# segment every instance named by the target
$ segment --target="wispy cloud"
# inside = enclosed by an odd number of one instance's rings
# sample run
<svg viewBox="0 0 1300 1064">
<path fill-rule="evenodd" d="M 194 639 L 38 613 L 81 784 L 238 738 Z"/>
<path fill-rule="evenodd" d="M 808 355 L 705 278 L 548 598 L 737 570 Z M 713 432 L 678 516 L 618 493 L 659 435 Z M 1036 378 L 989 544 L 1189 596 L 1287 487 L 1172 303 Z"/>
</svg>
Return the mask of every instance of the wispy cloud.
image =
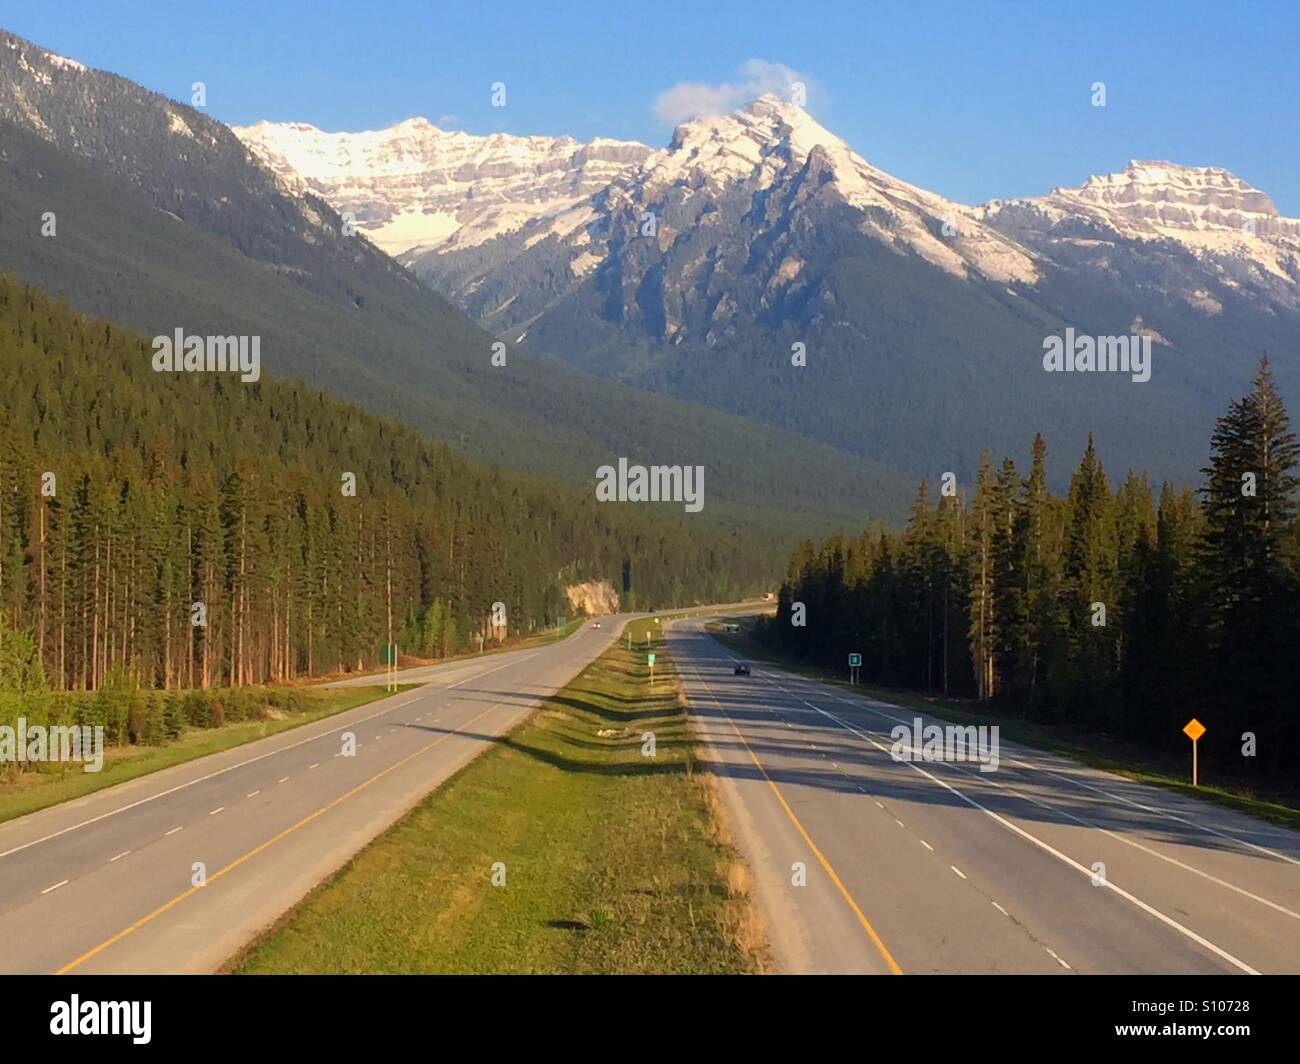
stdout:
<svg viewBox="0 0 1300 1064">
<path fill-rule="evenodd" d="M 654 103 L 655 114 L 662 122 L 673 126 L 691 119 L 727 113 L 765 93 L 774 93 L 789 101 L 797 85 L 802 85 L 809 105 L 814 104 L 823 94 L 812 78 L 781 63 L 754 58 L 741 64 L 736 81 L 717 84 L 682 82 L 659 94 Z"/>
</svg>

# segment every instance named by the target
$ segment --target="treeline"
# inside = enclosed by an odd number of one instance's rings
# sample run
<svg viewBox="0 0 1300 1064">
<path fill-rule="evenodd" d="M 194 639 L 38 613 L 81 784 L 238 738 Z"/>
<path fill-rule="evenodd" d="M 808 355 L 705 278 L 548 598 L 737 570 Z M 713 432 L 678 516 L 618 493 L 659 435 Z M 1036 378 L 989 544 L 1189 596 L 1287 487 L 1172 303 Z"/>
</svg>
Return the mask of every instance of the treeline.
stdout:
<svg viewBox="0 0 1300 1064">
<path fill-rule="evenodd" d="M 1145 476 L 1130 472 L 1114 490 L 1090 441 L 1064 499 L 1047 490 L 1047 445 L 1037 435 L 1027 476 L 1008 457 L 997 468 L 985 451 L 973 493 L 941 490 L 936 504 L 925 482 L 901 534 L 870 528 L 856 538 L 834 535 L 817 548 L 806 540 L 794 552 L 779 596 L 778 613 L 758 634 L 771 645 L 834 667 L 845 667 L 850 651 L 863 654 L 862 676 L 874 682 L 989 701 L 1021 717 L 1170 746 L 1187 745 L 1179 730 L 1194 715 L 1210 729 L 1202 745 L 1244 770 L 1294 771 L 1300 719 L 1292 662 L 1300 644 L 1300 526 L 1295 515 L 1299 448 L 1264 357 L 1250 393 L 1232 404 L 1216 425 L 1200 490 L 1162 485 L 1157 496 Z M 1242 757 L 1246 732 L 1254 736 L 1256 757 Z"/>
<path fill-rule="evenodd" d="M 629 607 L 726 600 L 762 589 L 773 559 L 757 542 L 641 506 L 599 503 L 581 487 L 477 466 L 406 428 L 302 385 L 268 380 L 243 385 L 232 374 L 154 374 L 149 343 L 139 335 L 81 315 L 12 278 L 0 278 L 0 608 L 12 628 L 28 631 L 51 684 L 60 689 L 97 689 L 116 666 L 147 687 L 205 687 L 286 681 L 302 675 L 375 667 L 391 626 L 402 652 L 440 657 L 490 637 L 493 602 L 504 602 L 510 635 L 551 627 L 572 614 L 563 589 L 578 581 L 608 579 Z"/>
</svg>

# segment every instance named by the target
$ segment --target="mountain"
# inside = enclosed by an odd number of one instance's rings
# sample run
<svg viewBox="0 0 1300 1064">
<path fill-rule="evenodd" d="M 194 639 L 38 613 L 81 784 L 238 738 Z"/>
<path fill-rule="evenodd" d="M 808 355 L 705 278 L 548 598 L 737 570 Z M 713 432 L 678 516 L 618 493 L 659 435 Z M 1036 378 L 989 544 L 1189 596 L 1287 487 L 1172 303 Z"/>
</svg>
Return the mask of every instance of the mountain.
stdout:
<svg viewBox="0 0 1300 1064">
<path fill-rule="evenodd" d="M 392 255 L 418 248 L 447 250 L 474 246 L 499 234 L 511 232 L 535 217 L 560 213 L 607 185 L 623 167 L 643 161 L 652 150 L 638 143 L 599 139 L 584 144 L 568 137 L 474 136 L 460 131 L 444 131 L 418 116 L 384 130 L 355 133 L 326 133 L 308 124 L 263 122 L 232 130 L 266 165 L 287 182 L 316 193 L 342 212 L 349 212 L 367 238 Z"/>
<path fill-rule="evenodd" d="M 411 429 L 306 387 L 265 376 L 253 387 L 232 386 L 218 374 L 155 375 L 148 338 L 72 311 L 31 287 L 0 276 L 0 370 L 5 380 L 39 383 L 0 391 L 0 617 L 31 631 L 57 687 L 97 688 L 110 667 L 128 665 L 149 685 L 267 682 L 340 668 L 376 667 L 391 616 L 403 650 L 433 657 L 462 650 L 487 629 L 494 602 L 504 603 L 511 633 L 535 631 L 572 616 L 565 591 L 610 583 L 628 608 L 724 601 L 765 589 L 775 565 L 758 539 L 692 525 L 657 507 L 602 504 L 583 486 L 477 466 Z M 194 602 L 204 602 L 208 624 L 191 627 Z M 354 494 L 339 490 L 343 471 L 355 476 Z"/>
<path fill-rule="evenodd" d="M 857 519 L 869 508 L 897 515 L 899 492 L 910 477 L 772 428 L 601 380 L 511 350 L 505 367 L 490 362 L 495 339 L 362 236 L 350 235 L 336 209 L 301 184 L 289 184 L 260 162 L 228 128 L 192 107 L 164 98 L 118 76 L 91 70 L 9 34 L 0 34 L 0 269 L 66 298 L 74 306 L 147 333 L 259 336 L 266 373 L 281 379 L 298 378 L 423 429 L 474 459 L 593 485 L 597 468 L 622 456 L 648 464 L 705 464 L 709 482 L 704 521 L 723 520 L 761 535 L 781 535 L 801 510 L 830 526 Z M 57 222 L 54 236 L 41 232 L 47 213 Z"/>
<path fill-rule="evenodd" d="M 530 351 L 649 390 L 699 401 L 901 468 L 972 474 L 978 445 L 1020 452 L 1037 429 L 1071 454 L 1095 431 L 1100 452 L 1111 464 L 1143 466 L 1159 477 L 1195 477 L 1220 396 L 1246 381 L 1261 349 L 1271 352 L 1284 394 L 1300 387 L 1300 278 L 1295 221 L 1280 217 L 1267 197 L 1224 170 L 1146 163 L 1038 198 L 965 206 L 903 182 L 870 164 L 800 108 L 766 95 L 733 113 L 679 126 L 667 148 L 627 161 L 605 185 L 577 201 L 535 210 L 510 230 L 412 247 L 399 258 L 493 332 Z M 1069 329 L 1092 336 L 1147 336 L 1153 347 L 1151 379 L 1143 384 L 1117 374 L 1049 374 L 1043 368 L 1044 339 Z M 807 366 L 791 365 L 793 344 L 804 344 Z"/>
</svg>

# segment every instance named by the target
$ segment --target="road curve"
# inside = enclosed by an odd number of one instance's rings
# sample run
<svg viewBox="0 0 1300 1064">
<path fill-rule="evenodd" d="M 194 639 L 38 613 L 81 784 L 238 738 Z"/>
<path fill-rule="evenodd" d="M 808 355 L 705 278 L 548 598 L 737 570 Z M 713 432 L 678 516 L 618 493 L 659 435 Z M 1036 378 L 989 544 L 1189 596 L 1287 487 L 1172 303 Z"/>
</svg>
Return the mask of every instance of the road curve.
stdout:
<svg viewBox="0 0 1300 1064">
<path fill-rule="evenodd" d="M 425 685 L 307 725 L 146 776 L 0 825 L 0 970 L 9 973 L 199 973 L 213 970 L 428 793 L 519 721 L 538 701 L 560 688 L 612 643 L 625 617 L 616 615 L 556 643 L 400 672 L 397 679 Z M 355 735 L 355 756 L 342 752 L 345 733 Z M 200 864 L 206 884 L 195 887 Z M 382 683 L 382 675 L 361 682 Z"/>
<path fill-rule="evenodd" d="M 703 631 L 704 619 L 690 619 L 669 628 L 669 645 L 754 878 L 777 961 L 785 972 L 942 973 L 1300 973 L 1300 834 L 1060 758 L 1003 741 L 998 771 L 981 772 L 975 764 L 894 760 L 890 729 L 912 722 L 917 713 L 753 661 L 752 677 L 733 676 L 735 655 Z M 794 885 L 802 864 L 806 885 Z M 922 713 L 924 724 L 945 722 Z"/>
</svg>

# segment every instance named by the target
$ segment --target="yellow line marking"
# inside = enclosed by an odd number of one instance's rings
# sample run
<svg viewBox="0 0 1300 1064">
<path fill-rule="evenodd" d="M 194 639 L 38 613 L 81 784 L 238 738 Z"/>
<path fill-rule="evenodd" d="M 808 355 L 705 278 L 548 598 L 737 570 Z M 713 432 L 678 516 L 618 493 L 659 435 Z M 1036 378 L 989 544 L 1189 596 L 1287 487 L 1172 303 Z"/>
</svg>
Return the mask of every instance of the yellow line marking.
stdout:
<svg viewBox="0 0 1300 1064">
<path fill-rule="evenodd" d="M 769 786 L 783 809 L 853 912 L 887 965 L 891 974 L 900 975 L 904 973 L 874 928 L 843 883 L 831 864 L 814 842 L 777 787 L 735 723 L 722 707 L 697 669 L 697 678 L 709 692 L 719 710 L 723 712 L 736 735 Z"/>
<path fill-rule="evenodd" d="M 208 877 L 206 881 L 208 885 L 298 830 L 393 771 L 453 736 L 502 704 L 498 703 L 458 727 L 384 769 L 233 861 Z M 157 908 L 105 941 L 56 971 L 56 975 L 66 974 L 122 940 L 205 887 L 193 886 Z"/>
</svg>

